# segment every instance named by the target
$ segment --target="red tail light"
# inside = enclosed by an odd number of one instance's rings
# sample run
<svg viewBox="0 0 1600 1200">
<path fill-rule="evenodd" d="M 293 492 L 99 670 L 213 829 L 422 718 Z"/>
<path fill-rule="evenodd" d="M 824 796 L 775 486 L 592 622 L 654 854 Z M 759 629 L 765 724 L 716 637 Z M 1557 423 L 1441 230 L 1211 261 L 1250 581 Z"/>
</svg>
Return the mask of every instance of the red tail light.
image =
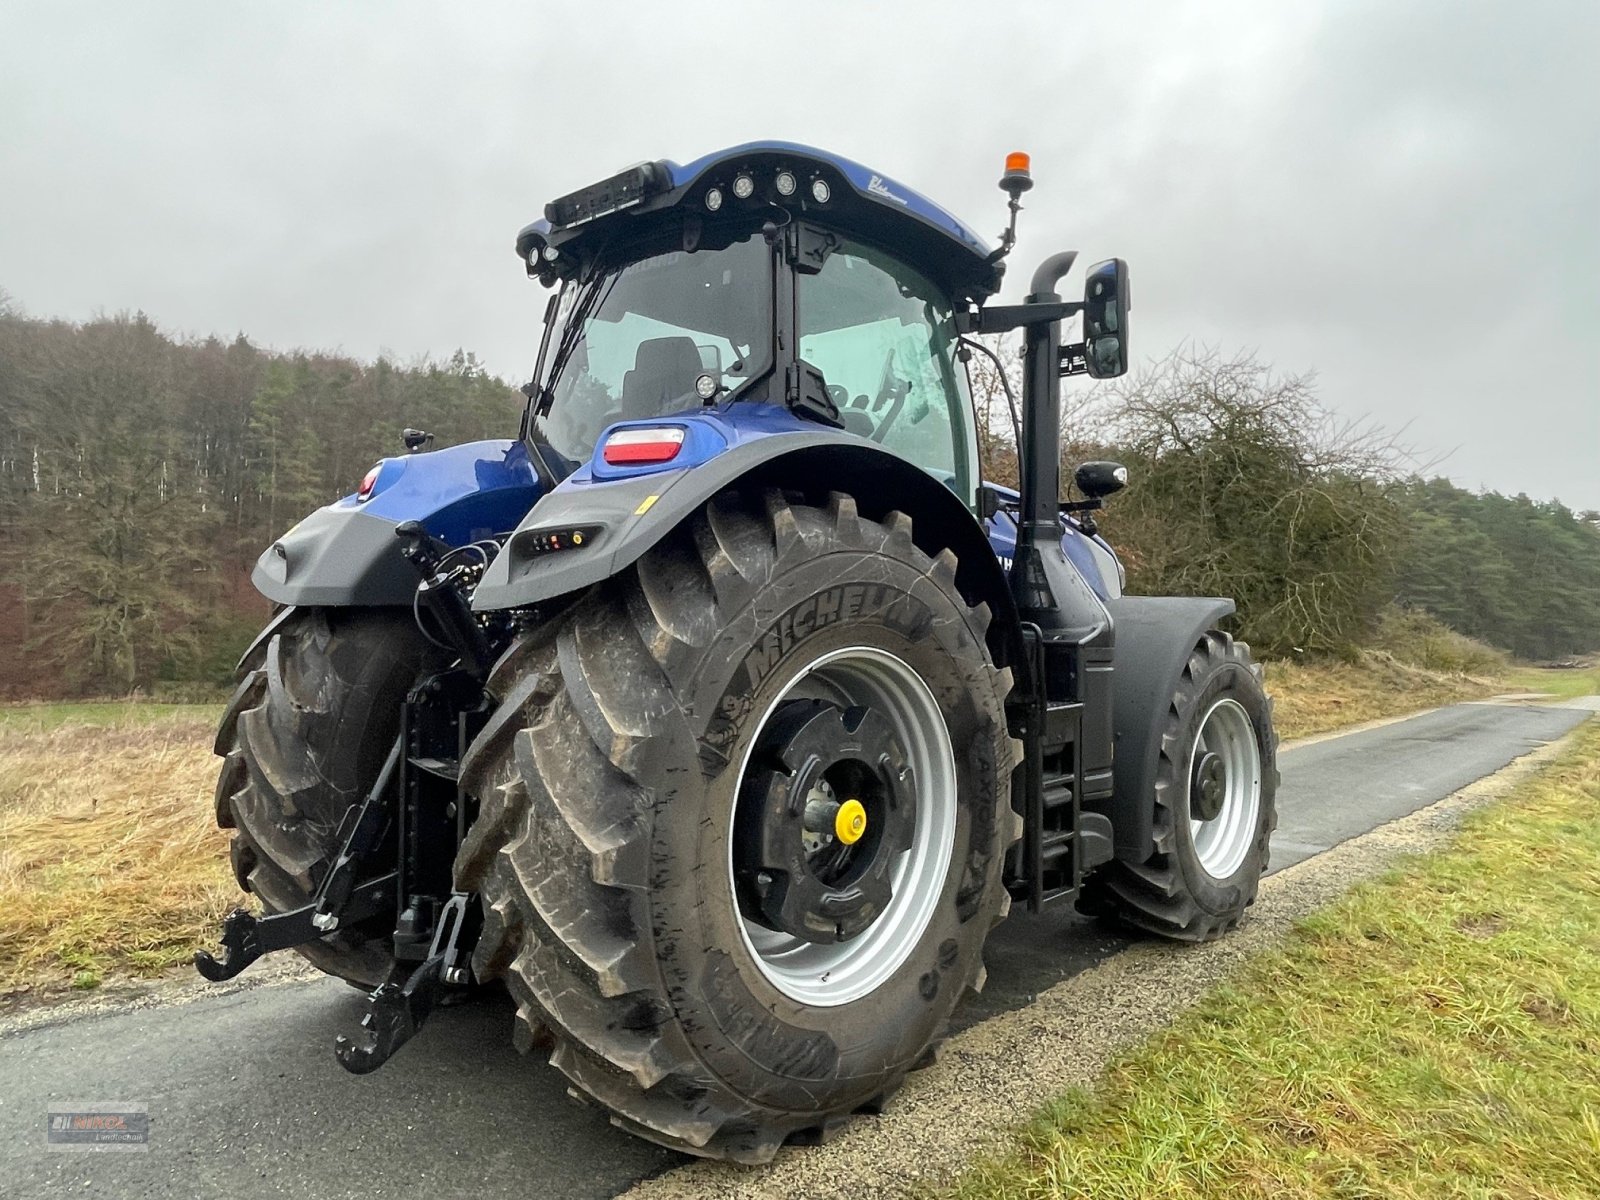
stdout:
<svg viewBox="0 0 1600 1200">
<path fill-rule="evenodd" d="M 673 460 L 682 448 L 686 431 L 680 427 L 637 427 L 619 430 L 606 440 L 602 453 L 605 463 L 613 465 L 657 464 Z"/>
<path fill-rule="evenodd" d="M 359 486 L 357 495 L 359 501 L 369 500 L 381 469 L 381 463 L 373 466 L 364 476 Z"/>
</svg>

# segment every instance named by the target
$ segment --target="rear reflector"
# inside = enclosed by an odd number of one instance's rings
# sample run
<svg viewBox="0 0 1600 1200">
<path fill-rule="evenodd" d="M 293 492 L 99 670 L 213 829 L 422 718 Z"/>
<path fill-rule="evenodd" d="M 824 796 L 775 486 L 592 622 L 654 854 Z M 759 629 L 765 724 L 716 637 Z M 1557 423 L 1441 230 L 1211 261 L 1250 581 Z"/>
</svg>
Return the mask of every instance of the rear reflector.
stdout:
<svg viewBox="0 0 1600 1200">
<path fill-rule="evenodd" d="M 672 460 L 680 452 L 686 432 L 680 427 L 645 427 L 619 430 L 607 439 L 602 452 L 604 461 L 610 465 L 657 464 Z"/>
</svg>

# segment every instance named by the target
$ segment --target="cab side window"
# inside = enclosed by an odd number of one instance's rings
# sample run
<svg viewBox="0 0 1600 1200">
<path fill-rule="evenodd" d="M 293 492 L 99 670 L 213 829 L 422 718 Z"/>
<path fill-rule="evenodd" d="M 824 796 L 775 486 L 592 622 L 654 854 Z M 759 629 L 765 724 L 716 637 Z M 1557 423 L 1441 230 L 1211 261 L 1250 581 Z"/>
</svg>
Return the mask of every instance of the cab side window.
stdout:
<svg viewBox="0 0 1600 1200">
<path fill-rule="evenodd" d="M 821 371 L 847 430 L 871 439 L 934 475 L 964 497 L 972 496 L 972 448 L 964 379 L 953 362 L 956 334 L 948 303 L 934 285 L 919 273 L 878 250 L 846 240 L 826 260 L 819 274 L 798 276 L 799 356 Z"/>
</svg>

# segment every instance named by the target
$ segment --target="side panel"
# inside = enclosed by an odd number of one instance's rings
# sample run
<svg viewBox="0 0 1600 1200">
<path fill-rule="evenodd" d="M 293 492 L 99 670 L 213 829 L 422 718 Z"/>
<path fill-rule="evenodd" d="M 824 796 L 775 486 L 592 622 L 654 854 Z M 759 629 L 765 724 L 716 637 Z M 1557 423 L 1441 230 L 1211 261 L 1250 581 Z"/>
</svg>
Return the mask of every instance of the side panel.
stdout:
<svg viewBox="0 0 1600 1200">
<path fill-rule="evenodd" d="M 1107 603 L 1116 627 L 1114 714 L 1115 761 L 1113 790 L 1109 812 L 1114 830 L 1117 856 L 1130 862 L 1144 862 L 1152 852 L 1152 827 L 1155 772 L 1165 714 L 1190 652 L 1203 634 L 1236 609 L 1232 600 L 1215 598 L 1125 596 Z"/>
<path fill-rule="evenodd" d="M 524 446 L 520 442 L 492 441 L 459 445 L 432 452 L 382 460 L 369 499 L 351 495 L 310 514 L 273 543 L 258 559 L 251 582 L 266 598 L 285 605 L 348 606 L 405 605 L 411 603 L 419 579 L 401 555 L 396 526 L 410 520 L 420 521 L 429 533 L 455 546 L 509 532 L 536 502 L 541 490 Z"/>
</svg>

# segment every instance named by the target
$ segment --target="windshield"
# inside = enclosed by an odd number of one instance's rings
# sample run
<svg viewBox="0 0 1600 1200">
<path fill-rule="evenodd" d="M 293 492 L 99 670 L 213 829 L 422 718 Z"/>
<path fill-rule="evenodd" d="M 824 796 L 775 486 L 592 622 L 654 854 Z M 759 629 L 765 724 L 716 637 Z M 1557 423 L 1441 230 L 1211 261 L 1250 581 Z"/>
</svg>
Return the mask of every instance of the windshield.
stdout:
<svg viewBox="0 0 1600 1200">
<path fill-rule="evenodd" d="M 696 391 L 699 377 L 709 374 L 721 399 L 765 372 L 771 363 L 771 251 L 758 234 L 718 249 L 678 250 L 647 257 L 580 283 L 567 283 L 559 297 L 530 428 L 532 441 L 553 471 L 564 477 L 590 456 L 601 431 L 615 421 L 661 416 L 696 409 L 708 401 Z"/>
</svg>

